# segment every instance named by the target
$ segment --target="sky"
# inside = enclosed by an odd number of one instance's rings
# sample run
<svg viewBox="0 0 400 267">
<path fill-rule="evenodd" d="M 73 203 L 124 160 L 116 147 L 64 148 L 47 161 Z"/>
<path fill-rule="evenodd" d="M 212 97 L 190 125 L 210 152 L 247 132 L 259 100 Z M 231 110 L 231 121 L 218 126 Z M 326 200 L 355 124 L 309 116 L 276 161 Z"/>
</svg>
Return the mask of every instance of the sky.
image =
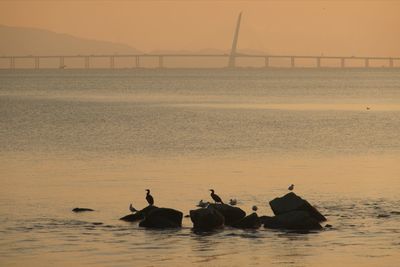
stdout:
<svg viewBox="0 0 400 267">
<path fill-rule="evenodd" d="M 271 54 L 382 56 L 400 56 L 400 1 L 206 1 L 94 1 L 77 0 L 67 1 L 41 1 L 1 0 L 0 5 L 0 24 L 11 26 L 19 26 L 39 28 L 86 38 L 124 43 L 145 52 L 169 50 L 200 50 L 210 48 L 224 50 L 230 50 L 234 29 L 239 12 L 243 11 L 242 23 L 239 37 L 238 48 L 264 51 Z"/>
</svg>

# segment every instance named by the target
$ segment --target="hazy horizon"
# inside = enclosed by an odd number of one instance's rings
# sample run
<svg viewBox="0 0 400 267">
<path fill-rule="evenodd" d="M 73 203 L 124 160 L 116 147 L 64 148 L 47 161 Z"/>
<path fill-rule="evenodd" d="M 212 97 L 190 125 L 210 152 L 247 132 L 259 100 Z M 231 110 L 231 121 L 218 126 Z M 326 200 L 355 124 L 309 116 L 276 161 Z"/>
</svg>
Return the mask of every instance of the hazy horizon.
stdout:
<svg viewBox="0 0 400 267">
<path fill-rule="evenodd" d="M 392 1 L 360 1 L 340 2 L 288 1 L 279 2 L 273 1 L 234 1 L 203 2 L 197 1 L 184 2 L 178 1 L 136 1 L 132 2 L 126 1 L 113 2 L 105 1 L 81 1 L 77 2 L 59 1 L 55 2 L 41 1 L 1 1 L 0 6 L 0 24 L 16 27 L 25 27 L 42 29 L 92 40 L 98 40 L 127 45 L 145 53 L 156 51 L 197 51 L 207 49 L 229 51 L 237 16 L 243 10 L 243 17 L 237 50 L 249 49 L 274 54 L 350 55 L 359 56 L 367 55 L 396 57 L 400 55 L 400 36 L 399 31 L 400 19 L 397 13 L 400 8 L 400 3 Z"/>
</svg>

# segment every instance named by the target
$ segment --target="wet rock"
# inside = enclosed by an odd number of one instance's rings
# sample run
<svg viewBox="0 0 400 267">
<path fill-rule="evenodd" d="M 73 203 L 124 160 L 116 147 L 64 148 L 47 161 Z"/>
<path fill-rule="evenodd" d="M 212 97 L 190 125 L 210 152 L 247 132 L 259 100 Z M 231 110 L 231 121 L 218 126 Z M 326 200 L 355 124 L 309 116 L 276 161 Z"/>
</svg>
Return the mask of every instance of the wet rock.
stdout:
<svg viewBox="0 0 400 267">
<path fill-rule="evenodd" d="M 246 216 L 246 214 L 242 209 L 225 204 L 210 204 L 208 207 L 216 210 L 224 216 L 225 224 L 226 225 L 231 225 L 236 222 L 240 221 L 242 219 Z"/>
<path fill-rule="evenodd" d="M 294 211 L 304 211 L 308 213 L 313 218 L 319 222 L 326 221 L 326 218 L 314 207 L 307 201 L 298 196 L 295 193 L 291 192 L 280 198 L 276 198 L 269 203 L 275 215 L 279 215 Z"/>
<path fill-rule="evenodd" d="M 380 214 L 376 217 L 381 218 L 387 218 L 391 216 L 388 214 Z"/>
<path fill-rule="evenodd" d="M 313 217 L 306 211 L 300 211 L 292 211 L 282 214 L 271 217 L 265 220 L 264 227 L 267 228 L 277 229 L 300 230 L 318 230 L 322 228 L 318 221 Z"/>
<path fill-rule="evenodd" d="M 145 217 L 144 220 L 139 223 L 139 226 L 143 227 L 152 228 L 174 228 L 181 227 L 182 223 L 183 213 L 179 211 L 173 209 L 167 208 L 157 208 L 148 212 Z"/>
<path fill-rule="evenodd" d="M 190 210 L 190 217 L 193 223 L 193 227 L 194 229 L 207 231 L 223 227 L 225 221 L 224 217 L 218 210 L 211 208 L 202 208 L 194 210 Z"/>
<path fill-rule="evenodd" d="M 333 226 L 329 224 L 327 224 L 326 223 L 325 228 L 332 228 Z"/>
<path fill-rule="evenodd" d="M 95 211 L 93 209 L 87 208 L 82 208 L 76 207 L 78 208 L 75 208 L 71 211 L 76 212 L 80 212 L 91 211 Z"/>
<path fill-rule="evenodd" d="M 260 219 L 256 213 L 253 213 L 236 222 L 231 225 L 236 228 L 247 229 L 256 229 L 260 227 L 261 225 Z"/>
<path fill-rule="evenodd" d="M 143 220 L 149 212 L 153 210 L 158 208 L 158 207 L 150 205 L 143 209 L 132 214 L 127 215 L 121 218 L 120 219 L 120 220 L 132 222 Z"/>
</svg>

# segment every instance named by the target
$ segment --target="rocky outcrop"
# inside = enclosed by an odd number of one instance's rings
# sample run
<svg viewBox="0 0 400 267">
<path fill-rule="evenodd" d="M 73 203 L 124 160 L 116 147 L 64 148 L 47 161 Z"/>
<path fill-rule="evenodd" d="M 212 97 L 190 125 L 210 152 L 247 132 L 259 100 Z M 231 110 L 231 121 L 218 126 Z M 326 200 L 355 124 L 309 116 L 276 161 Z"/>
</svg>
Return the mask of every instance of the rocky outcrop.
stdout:
<svg viewBox="0 0 400 267">
<path fill-rule="evenodd" d="M 244 229 L 256 229 L 260 227 L 261 226 L 261 222 L 257 214 L 255 213 L 253 213 L 236 222 L 232 224 L 232 227 Z"/>
<path fill-rule="evenodd" d="M 217 210 L 213 208 L 207 207 L 209 208 L 202 208 L 190 211 L 190 217 L 193 223 L 193 228 L 197 230 L 209 231 L 214 229 L 223 227 L 224 225 L 225 219 L 223 215 Z"/>
<path fill-rule="evenodd" d="M 144 220 L 142 220 L 139 224 L 139 226 L 143 227 L 152 228 L 174 228 L 181 227 L 182 223 L 183 213 L 179 211 L 173 209 L 167 208 L 155 208 L 148 212 L 145 216 Z"/>
<path fill-rule="evenodd" d="M 139 221 L 144 219 L 149 212 L 155 209 L 158 209 L 158 207 L 150 205 L 135 213 L 124 216 L 125 217 L 120 218 L 120 220 L 131 222 Z"/>
<path fill-rule="evenodd" d="M 76 207 L 78 208 L 75 208 L 71 211 L 76 212 L 80 212 L 91 211 L 95 211 L 93 209 L 87 208 L 82 208 Z"/>
<path fill-rule="evenodd" d="M 217 210 L 219 213 L 223 215 L 225 223 L 225 225 L 232 225 L 232 224 L 237 222 L 244 218 L 246 214 L 242 209 L 225 204 L 211 204 L 207 207 Z"/>
<path fill-rule="evenodd" d="M 271 208 L 275 215 L 279 215 L 294 211 L 304 211 L 308 213 L 310 217 L 314 218 L 318 222 L 326 221 L 326 218 L 314 207 L 307 201 L 298 196 L 295 193 L 291 192 L 280 198 L 276 198 L 269 202 Z"/>
<path fill-rule="evenodd" d="M 272 217 L 264 218 L 264 227 L 267 228 L 277 229 L 300 230 L 318 230 L 322 228 L 318 221 L 313 217 L 306 211 L 299 210 L 301 211 L 292 211 Z"/>
</svg>

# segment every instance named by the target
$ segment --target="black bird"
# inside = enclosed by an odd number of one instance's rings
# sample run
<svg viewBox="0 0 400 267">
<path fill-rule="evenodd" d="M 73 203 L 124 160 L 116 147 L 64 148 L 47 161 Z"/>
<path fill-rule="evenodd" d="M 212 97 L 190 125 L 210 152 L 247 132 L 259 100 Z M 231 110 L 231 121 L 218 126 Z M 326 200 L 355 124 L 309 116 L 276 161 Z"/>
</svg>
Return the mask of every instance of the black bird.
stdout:
<svg viewBox="0 0 400 267">
<path fill-rule="evenodd" d="M 223 204 L 223 202 L 221 198 L 217 195 L 215 194 L 213 189 L 210 189 L 211 193 L 211 195 L 212 199 L 216 202 L 214 203 L 219 203 Z"/>
<path fill-rule="evenodd" d="M 147 193 L 146 195 L 146 199 L 149 205 L 152 206 L 154 204 L 154 200 L 152 196 L 150 194 L 150 190 L 148 189 L 146 189 Z"/>
</svg>

